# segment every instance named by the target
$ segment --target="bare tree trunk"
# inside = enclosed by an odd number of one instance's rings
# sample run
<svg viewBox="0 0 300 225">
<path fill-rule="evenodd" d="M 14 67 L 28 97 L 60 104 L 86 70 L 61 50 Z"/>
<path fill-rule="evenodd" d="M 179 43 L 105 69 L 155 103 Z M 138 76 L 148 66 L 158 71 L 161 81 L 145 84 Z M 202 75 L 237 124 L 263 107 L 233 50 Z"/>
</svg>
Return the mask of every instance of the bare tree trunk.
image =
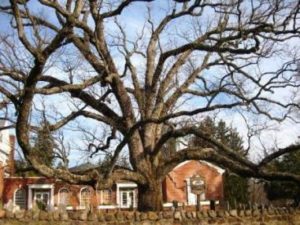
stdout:
<svg viewBox="0 0 300 225">
<path fill-rule="evenodd" d="M 163 204 L 162 185 L 160 181 L 155 180 L 150 183 L 152 184 L 143 185 L 139 185 L 138 188 L 138 207 L 139 211 L 161 211 L 163 208 Z"/>
</svg>

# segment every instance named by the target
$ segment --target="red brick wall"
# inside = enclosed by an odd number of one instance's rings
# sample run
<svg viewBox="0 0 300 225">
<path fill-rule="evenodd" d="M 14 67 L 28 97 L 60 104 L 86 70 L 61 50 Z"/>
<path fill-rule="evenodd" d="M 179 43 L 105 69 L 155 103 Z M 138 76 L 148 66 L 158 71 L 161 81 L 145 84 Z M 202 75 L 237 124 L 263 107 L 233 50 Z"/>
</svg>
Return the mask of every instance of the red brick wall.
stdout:
<svg viewBox="0 0 300 225">
<path fill-rule="evenodd" d="M 171 202 L 174 200 L 176 200 L 183 203 L 187 203 L 187 185 L 186 180 L 196 174 L 200 175 L 205 179 L 206 185 L 206 190 L 205 195 L 207 200 L 219 200 L 223 199 L 223 175 L 218 172 L 215 168 L 205 163 L 198 161 L 188 161 L 178 166 L 170 172 L 166 178 L 163 183 L 164 201 L 167 202 Z"/>
<path fill-rule="evenodd" d="M 205 195 L 207 200 L 219 200 L 223 199 L 223 176 L 216 169 L 205 163 L 202 163 L 198 161 L 189 161 L 178 166 L 167 176 L 162 185 L 164 198 L 164 202 L 171 202 L 175 200 L 183 203 L 187 203 L 187 190 L 186 179 L 196 174 L 201 175 L 205 180 L 207 189 Z M 4 178 L 3 203 L 7 204 L 10 199 L 13 201 L 15 191 L 19 188 L 25 188 L 28 195 L 28 184 L 54 184 L 54 203 L 56 207 L 59 203 L 58 194 L 62 188 L 67 188 L 70 194 L 69 201 L 69 205 L 76 207 L 80 206 L 80 190 L 87 186 L 75 185 L 69 185 L 61 181 L 54 181 L 54 179 L 40 178 L 25 178 L 20 177 L 16 178 Z M 90 187 L 89 187 L 92 194 L 91 201 L 92 206 L 97 207 L 101 201 L 100 195 Z M 112 189 L 112 199 L 115 204 L 116 202 L 116 189 L 115 185 Z"/>
<path fill-rule="evenodd" d="M 7 173 L 8 172 L 10 176 L 13 176 L 15 172 L 15 160 L 14 162 L 15 147 L 16 137 L 14 135 L 10 135 L 9 137 L 10 143 L 10 148 L 11 148 L 8 159 L 8 169 Z"/>
<path fill-rule="evenodd" d="M 70 185 L 60 181 L 55 182 L 54 179 L 42 178 L 29 178 L 16 177 L 12 178 L 4 178 L 3 202 L 6 205 L 9 201 L 9 200 L 13 201 L 15 191 L 20 188 L 25 188 L 27 195 L 28 199 L 28 185 L 33 184 L 54 184 L 54 206 L 57 206 L 59 203 L 59 192 L 62 188 L 66 188 L 69 192 L 69 205 L 75 207 L 80 206 L 80 192 L 82 188 L 87 187 L 89 188 L 92 195 L 91 198 L 91 205 L 95 207 L 98 206 L 101 200 L 100 196 L 92 187 L 80 185 Z M 112 192 L 112 196 L 114 203 L 116 200 L 115 187 L 113 187 Z"/>
</svg>

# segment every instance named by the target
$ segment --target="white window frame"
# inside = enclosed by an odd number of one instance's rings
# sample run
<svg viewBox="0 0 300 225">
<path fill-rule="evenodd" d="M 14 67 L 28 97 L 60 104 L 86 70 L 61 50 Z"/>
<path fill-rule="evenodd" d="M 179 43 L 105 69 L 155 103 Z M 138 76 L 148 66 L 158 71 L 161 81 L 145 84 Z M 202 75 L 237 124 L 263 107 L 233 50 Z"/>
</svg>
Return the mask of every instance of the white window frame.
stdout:
<svg viewBox="0 0 300 225">
<path fill-rule="evenodd" d="M 33 201 L 32 203 L 33 197 L 33 190 L 36 189 L 50 189 L 50 197 L 49 206 L 52 207 L 54 206 L 54 184 L 32 184 L 28 185 L 28 209 L 31 209 L 33 205 Z"/>
<path fill-rule="evenodd" d="M 68 188 L 64 187 L 60 189 L 59 188 L 58 195 L 58 201 L 57 205 L 60 205 L 61 204 L 60 200 L 61 202 L 61 191 L 66 190 L 68 194 L 68 204 L 64 206 L 68 207 L 67 206 L 69 205 L 70 201 L 69 202 L 70 198 L 70 195 L 69 197 L 70 193 L 70 190 Z"/>
<path fill-rule="evenodd" d="M 122 188 L 127 189 L 127 188 L 129 189 L 133 189 L 133 208 L 136 208 L 137 206 L 137 196 L 136 192 L 137 184 L 135 183 L 117 183 L 116 186 L 116 201 L 118 208 L 121 208 L 122 203 L 121 200 L 121 192 L 120 192 Z"/>
<path fill-rule="evenodd" d="M 91 204 L 92 194 L 92 193 L 89 187 L 82 187 L 80 191 L 80 197 L 79 195 L 80 202 L 79 209 L 85 209 L 86 207 L 86 206 L 82 204 L 82 191 L 86 189 L 89 191 L 90 195 L 90 200 L 89 204 Z"/>
<path fill-rule="evenodd" d="M 27 195 L 26 191 L 24 187 L 21 187 L 17 189 L 14 191 L 13 199 L 13 203 L 14 207 L 18 207 L 19 205 L 16 204 L 16 195 L 17 191 L 21 190 L 24 191 L 25 195 L 24 197 L 25 203 L 25 210 L 27 207 Z"/>
</svg>

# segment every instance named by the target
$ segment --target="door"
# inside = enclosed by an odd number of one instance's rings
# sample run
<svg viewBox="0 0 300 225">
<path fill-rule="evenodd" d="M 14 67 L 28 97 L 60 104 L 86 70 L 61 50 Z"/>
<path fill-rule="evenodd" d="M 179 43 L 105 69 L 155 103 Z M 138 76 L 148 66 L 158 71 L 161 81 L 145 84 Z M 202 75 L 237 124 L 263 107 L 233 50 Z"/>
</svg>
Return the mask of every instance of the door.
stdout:
<svg viewBox="0 0 300 225">
<path fill-rule="evenodd" d="M 45 210 L 49 205 L 50 201 L 50 193 L 47 191 L 35 191 L 34 194 L 34 203 L 36 204 L 40 204 L 41 202 L 41 207 L 45 206 Z"/>
<path fill-rule="evenodd" d="M 134 200 L 135 200 L 134 191 L 135 190 L 122 190 L 120 191 L 121 197 L 121 208 L 131 208 L 135 207 Z"/>
</svg>

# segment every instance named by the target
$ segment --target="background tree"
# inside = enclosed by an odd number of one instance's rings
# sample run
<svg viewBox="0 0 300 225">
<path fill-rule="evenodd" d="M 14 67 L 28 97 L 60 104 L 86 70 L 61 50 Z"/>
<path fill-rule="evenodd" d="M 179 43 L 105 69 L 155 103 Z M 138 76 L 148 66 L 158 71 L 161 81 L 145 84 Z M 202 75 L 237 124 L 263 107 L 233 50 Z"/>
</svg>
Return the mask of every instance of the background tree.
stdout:
<svg viewBox="0 0 300 225">
<path fill-rule="evenodd" d="M 202 120 L 198 126 L 198 129 L 206 133 L 209 138 L 212 138 L 229 147 L 234 151 L 241 155 L 241 157 L 245 157 L 247 153 L 243 146 L 243 140 L 235 129 L 226 125 L 225 121 L 220 120 L 216 123 L 212 118 L 207 117 Z M 227 169 L 224 175 L 224 198 L 231 208 L 236 208 L 239 203 L 245 204 L 249 204 L 248 189 L 248 179 L 233 173 Z M 198 146 L 202 148 L 212 148 L 214 147 L 211 143 L 200 137 L 195 136 L 191 140 L 191 146 Z"/>
<path fill-rule="evenodd" d="M 50 167 L 54 167 L 55 151 L 56 145 L 53 137 L 49 128 L 49 124 L 46 120 L 38 129 L 37 133 L 36 138 L 33 139 L 34 143 L 33 152 L 40 162 Z"/>
<path fill-rule="evenodd" d="M 268 199 L 272 200 L 276 200 L 291 199 L 294 201 L 293 205 L 295 206 L 299 206 L 300 202 L 300 185 L 297 183 L 285 181 L 270 181 L 272 182 L 267 182 L 265 186 L 266 187 L 267 195 Z M 294 152 L 285 155 L 281 158 L 278 159 L 274 161 L 272 166 L 273 166 L 275 170 L 287 172 L 296 174 L 300 174 L 300 152 Z"/>
<path fill-rule="evenodd" d="M 185 160 L 205 160 L 229 168 L 237 174 L 268 179 L 284 179 L 300 182 L 299 175 L 270 170 L 267 166 L 273 159 L 287 152 L 299 150 L 299 145 L 282 148 L 256 163 L 242 157 L 239 153 L 195 127 L 192 122 L 198 115 L 216 112 L 229 112 L 233 115 L 237 110 L 249 118 L 283 121 L 290 118 L 290 112 L 300 108 L 295 99 L 300 80 L 296 78 L 296 65 L 299 60 L 299 53 L 296 45 L 299 41 L 299 1 L 234 0 L 230 1 L 191 0 L 184 3 L 169 1 L 117 0 L 82 0 L 52 1 L 48 0 L 28 1 L 9 0 L 0 2 L 1 17 L 0 68 L 0 101 L 1 113 L 16 122 L 17 139 L 27 161 L 43 175 L 56 177 L 71 183 L 88 183 L 97 188 L 108 186 L 117 180 L 124 179 L 136 182 L 139 190 L 138 209 L 143 210 L 160 210 L 162 206 L 161 182 L 174 167 Z M 91 144 L 89 155 L 96 158 L 100 154 L 112 154 L 110 165 L 106 172 L 92 171 L 81 175 L 72 173 L 66 168 L 55 168 L 41 163 L 31 140 L 33 129 L 38 123 L 34 119 L 43 104 L 47 107 L 45 113 L 51 131 L 68 131 L 75 141 L 74 123 L 85 133 L 89 133 L 89 126 L 100 127 L 106 132 L 97 132 L 101 140 Z M 164 147 L 167 140 L 181 138 L 193 134 L 212 143 L 213 148 L 184 147 L 170 156 L 165 158 Z M 130 169 L 119 169 L 114 167 L 120 154 L 128 152 Z"/>
</svg>

